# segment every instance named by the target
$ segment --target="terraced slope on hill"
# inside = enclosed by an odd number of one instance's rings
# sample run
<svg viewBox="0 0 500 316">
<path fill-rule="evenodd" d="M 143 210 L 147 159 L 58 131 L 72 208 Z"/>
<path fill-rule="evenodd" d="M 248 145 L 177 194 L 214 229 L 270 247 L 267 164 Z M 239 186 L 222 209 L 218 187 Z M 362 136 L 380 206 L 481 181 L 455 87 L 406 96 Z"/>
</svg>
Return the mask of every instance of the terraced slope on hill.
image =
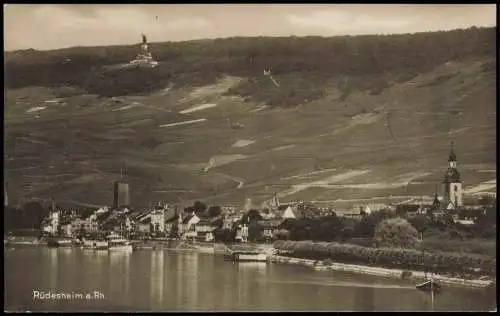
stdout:
<svg viewBox="0 0 500 316">
<path fill-rule="evenodd" d="M 11 200 L 27 197 L 39 197 L 107 204 L 112 201 L 112 182 L 120 177 L 120 169 L 126 169 L 126 178 L 131 184 L 133 206 L 139 208 L 159 199 L 175 202 L 200 199 L 209 203 L 242 203 L 247 197 L 258 203 L 279 192 L 283 199 L 304 199 L 348 204 L 357 199 L 403 199 L 407 196 L 432 195 L 445 170 L 450 141 L 454 140 L 465 187 L 471 194 L 495 188 L 496 105 L 494 29 L 473 29 L 458 31 L 386 37 L 255 39 L 233 39 L 157 45 L 163 64 L 156 72 L 109 72 L 101 69 L 103 65 L 119 62 L 129 48 L 82 48 L 50 52 L 18 52 L 6 57 L 6 93 L 4 98 L 5 136 L 4 168 Z M 59 63 L 59 59 L 70 54 L 77 65 L 70 76 Z M 279 87 L 261 74 L 263 67 L 272 68 Z M 327 59 L 310 58 L 314 53 L 323 57 L 330 54 L 329 47 L 341 52 Z M 442 45 L 431 49 L 427 43 L 441 41 Z M 270 58 L 258 53 L 267 46 Z M 401 59 L 390 59 L 398 53 L 407 52 Z M 377 47 L 378 56 L 373 57 L 374 51 L 360 49 Z"/>
</svg>

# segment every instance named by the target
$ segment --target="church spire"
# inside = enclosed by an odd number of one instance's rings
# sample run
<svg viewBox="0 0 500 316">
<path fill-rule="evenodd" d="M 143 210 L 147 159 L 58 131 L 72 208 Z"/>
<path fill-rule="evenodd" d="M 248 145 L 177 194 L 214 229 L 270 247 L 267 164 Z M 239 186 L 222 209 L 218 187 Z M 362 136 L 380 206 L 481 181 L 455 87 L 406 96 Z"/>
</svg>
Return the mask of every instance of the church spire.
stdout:
<svg viewBox="0 0 500 316">
<path fill-rule="evenodd" d="M 439 201 L 438 193 L 436 191 L 434 195 L 433 205 L 439 205 L 440 202 Z"/>
<path fill-rule="evenodd" d="M 456 169 L 457 165 L 457 161 L 455 152 L 454 147 L 454 143 L 452 140 L 450 150 L 448 162 L 449 164 L 449 170 Z"/>
<path fill-rule="evenodd" d="M 449 162 L 456 162 L 456 155 L 454 149 L 454 141 L 451 141 L 451 147 L 449 157 Z"/>
<path fill-rule="evenodd" d="M 447 203 L 451 204 L 456 208 L 463 206 L 462 195 L 462 182 L 460 178 L 460 174 L 457 168 L 457 161 L 455 152 L 454 147 L 454 143 L 452 140 L 448 163 L 448 168 L 443 182 L 444 186 L 444 199 Z"/>
</svg>

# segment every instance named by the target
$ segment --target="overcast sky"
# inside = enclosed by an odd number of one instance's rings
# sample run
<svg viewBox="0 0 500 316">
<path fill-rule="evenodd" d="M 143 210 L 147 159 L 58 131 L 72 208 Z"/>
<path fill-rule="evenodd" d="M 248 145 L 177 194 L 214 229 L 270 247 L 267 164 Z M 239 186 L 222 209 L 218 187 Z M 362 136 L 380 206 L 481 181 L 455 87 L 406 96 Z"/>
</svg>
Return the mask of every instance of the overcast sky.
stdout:
<svg viewBox="0 0 500 316">
<path fill-rule="evenodd" d="M 48 4 L 4 4 L 4 50 L 11 50 L 32 48 L 42 50 L 78 46 L 93 46 L 131 44 L 140 42 L 140 33 L 147 34 L 150 42 L 179 41 L 207 38 L 241 36 L 297 36 L 316 35 L 323 36 L 371 34 L 406 33 L 463 28 L 474 26 L 496 26 L 496 6 L 492 4 L 433 5 L 371 4 L 297 4 L 293 5 L 269 4 L 120 4 L 113 5 L 81 4 L 52 5 Z"/>
</svg>

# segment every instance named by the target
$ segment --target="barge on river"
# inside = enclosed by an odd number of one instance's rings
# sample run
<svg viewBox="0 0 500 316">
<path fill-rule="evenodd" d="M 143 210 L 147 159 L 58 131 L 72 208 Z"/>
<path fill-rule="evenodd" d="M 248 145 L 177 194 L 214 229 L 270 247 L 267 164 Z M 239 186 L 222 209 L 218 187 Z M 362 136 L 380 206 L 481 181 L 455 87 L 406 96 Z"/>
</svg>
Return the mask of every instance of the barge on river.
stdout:
<svg viewBox="0 0 500 316">
<path fill-rule="evenodd" d="M 267 255 L 263 253 L 251 251 L 236 251 L 225 255 L 225 259 L 228 260 L 235 262 L 267 262 Z"/>
<path fill-rule="evenodd" d="M 104 239 L 90 240 L 83 240 L 83 248 L 86 249 L 97 250 L 118 251 L 122 251 L 129 252 L 133 250 L 133 247 L 130 241 L 115 233 L 112 233 Z"/>
<path fill-rule="evenodd" d="M 51 237 L 47 238 L 47 246 L 50 247 L 72 247 L 74 244 L 73 239 L 64 237 Z"/>
</svg>

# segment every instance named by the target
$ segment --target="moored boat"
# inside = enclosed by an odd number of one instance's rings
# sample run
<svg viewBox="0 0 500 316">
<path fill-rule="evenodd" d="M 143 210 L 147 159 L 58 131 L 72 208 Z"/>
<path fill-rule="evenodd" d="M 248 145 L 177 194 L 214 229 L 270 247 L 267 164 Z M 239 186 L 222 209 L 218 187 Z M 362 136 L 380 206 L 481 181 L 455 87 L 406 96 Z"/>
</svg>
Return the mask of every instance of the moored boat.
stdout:
<svg viewBox="0 0 500 316">
<path fill-rule="evenodd" d="M 317 265 L 313 266 L 313 269 L 319 271 L 326 271 L 330 268 L 328 266 L 322 265 Z"/>
<path fill-rule="evenodd" d="M 83 243 L 83 249 L 98 250 L 108 250 L 108 242 L 105 240 L 84 240 Z"/>
<path fill-rule="evenodd" d="M 233 261 L 238 262 L 266 262 L 267 260 L 267 255 L 263 253 L 256 252 L 250 251 L 237 251 L 235 252 L 230 253 L 232 254 L 225 255 L 225 259 Z"/>
<path fill-rule="evenodd" d="M 126 239 L 117 234 L 113 233 L 112 233 L 106 237 L 109 251 L 127 251 L 125 252 L 133 251 L 133 247 L 131 243 Z"/>
<path fill-rule="evenodd" d="M 416 284 L 416 288 L 422 291 L 429 292 L 439 292 L 441 289 L 441 285 L 432 279 L 429 279 L 417 285 Z"/>
<path fill-rule="evenodd" d="M 73 246 L 73 241 L 71 238 L 63 237 L 49 237 L 47 240 L 47 246 L 50 247 L 69 247 Z"/>
</svg>

